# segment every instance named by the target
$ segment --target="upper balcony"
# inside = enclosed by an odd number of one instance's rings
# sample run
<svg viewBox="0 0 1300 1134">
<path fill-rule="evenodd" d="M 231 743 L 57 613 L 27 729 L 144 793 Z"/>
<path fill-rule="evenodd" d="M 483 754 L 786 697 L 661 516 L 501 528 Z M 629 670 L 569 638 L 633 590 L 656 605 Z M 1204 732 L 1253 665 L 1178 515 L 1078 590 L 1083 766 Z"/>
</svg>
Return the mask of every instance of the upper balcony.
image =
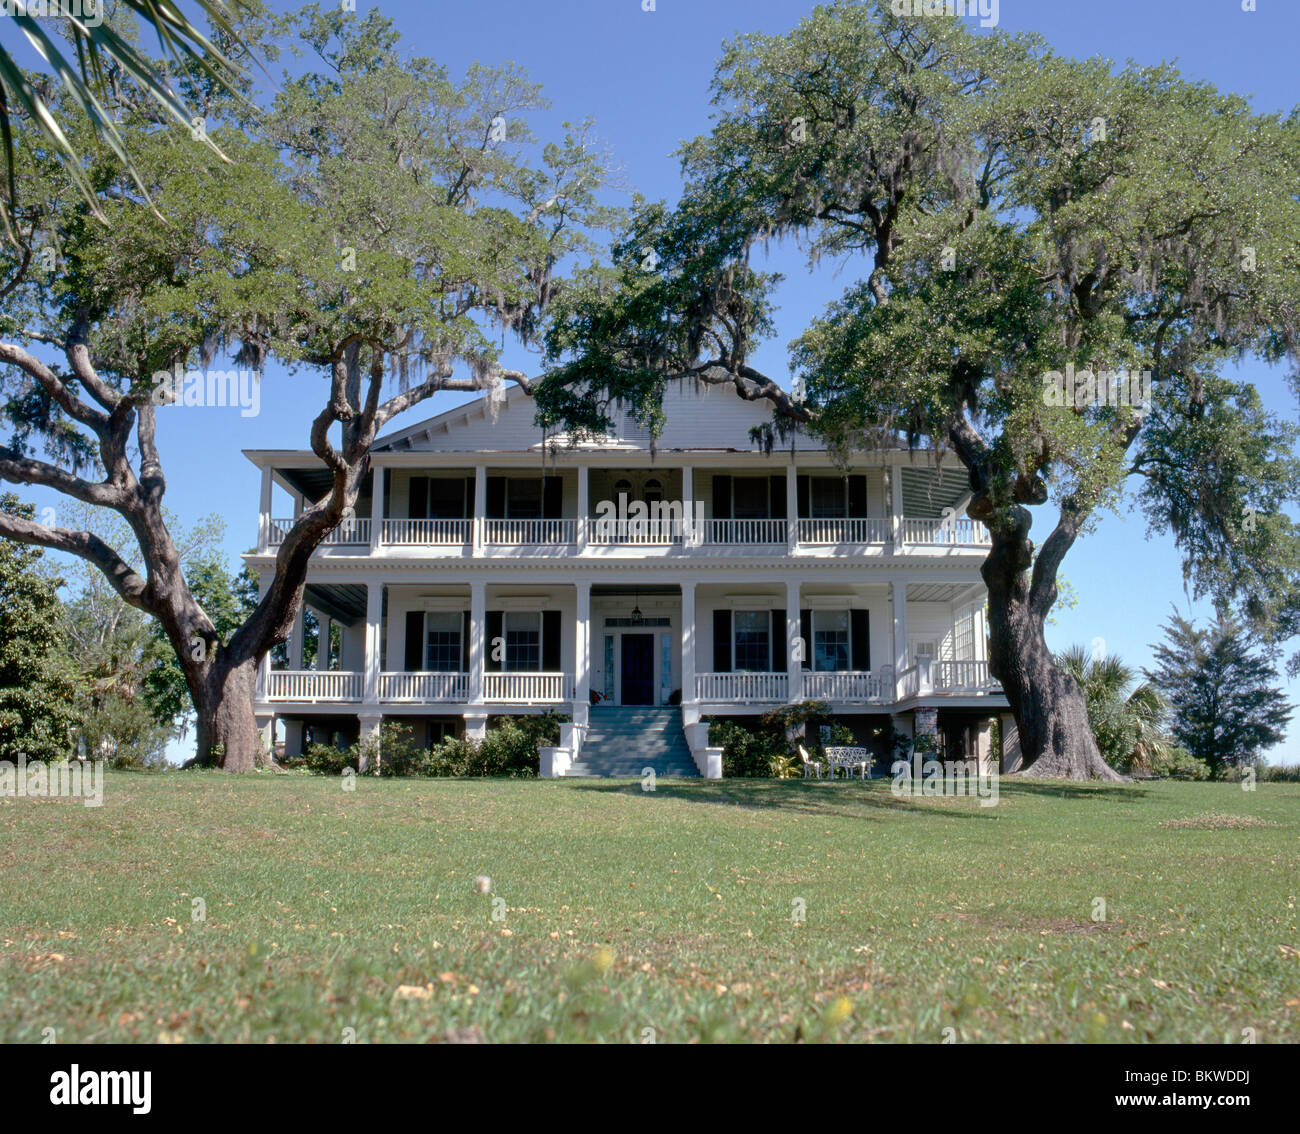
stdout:
<svg viewBox="0 0 1300 1134">
<path fill-rule="evenodd" d="M 849 476 L 833 469 L 789 466 L 778 475 L 737 473 L 731 469 L 693 466 L 618 469 L 583 465 L 544 472 L 483 464 L 469 470 L 378 466 L 363 485 L 356 516 L 347 519 L 320 545 L 317 556 L 374 557 L 390 560 L 438 558 L 637 559 L 675 557 L 793 557 L 896 556 L 981 558 L 991 541 L 984 525 L 961 515 L 965 505 L 962 479 L 954 474 L 917 483 L 918 469 L 897 468 L 891 482 L 881 467 Z M 295 521 L 272 513 L 271 479 L 288 491 L 295 512 L 322 493 L 316 470 L 266 468 L 257 552 L 274 555 Z"/>
</svg>

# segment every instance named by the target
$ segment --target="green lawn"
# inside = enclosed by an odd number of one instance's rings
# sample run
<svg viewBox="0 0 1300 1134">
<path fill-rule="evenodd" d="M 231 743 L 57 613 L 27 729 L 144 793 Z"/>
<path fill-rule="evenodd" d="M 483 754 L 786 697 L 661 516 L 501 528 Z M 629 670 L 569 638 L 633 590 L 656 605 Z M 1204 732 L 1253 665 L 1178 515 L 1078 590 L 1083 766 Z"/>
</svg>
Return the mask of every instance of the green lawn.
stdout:
<svg viewBox="0 0 1300 1134">
<path fill-rule="evenodd" d="M 950 1027 L 960 1041 L 1239 1041 L 1249 1027 L 1261 1042 L 1300 1042 L 1300 785 L 1164 783 L 1115 787 L 1003 785 L 1001 802 L 894 799 L 886 782 L 723 781 L 662 784 L 650 795 L 633 782 L 362 781 L 348 794 L 339 781 L 291 775 L 109 774 L 102 809 L 66 800 L 0 799 L 5 868 L 0 885 L 0 1041 L 37 1041 L 51 1027 L 59 1041 L 371 1041 L 580 1039 L 637 1042 L 652 1028 L 657 1040 L 939 1040 Z M 206 922 L 192 921 L 193 898 L 206 902 Z M 475 876 L 491 876 L 491 894 L 475 892 Z M 1095 898 L 1106 900 L 1105 921 L 1093 921 Z M 806 903 L 806 921 L 793 920 L 796 899 Z"/>
</svg>

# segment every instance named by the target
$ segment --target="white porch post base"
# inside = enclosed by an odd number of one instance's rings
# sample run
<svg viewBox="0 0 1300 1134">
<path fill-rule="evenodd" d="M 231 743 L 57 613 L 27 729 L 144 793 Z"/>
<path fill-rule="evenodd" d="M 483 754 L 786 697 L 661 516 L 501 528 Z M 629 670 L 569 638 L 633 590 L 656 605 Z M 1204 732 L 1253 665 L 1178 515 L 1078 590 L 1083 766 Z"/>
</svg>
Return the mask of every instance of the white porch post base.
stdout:
<svg viewBox="0 0 1300 1134">
<path fill-rule="evenodd" d="M 274 714 L 255 714 L 255 723 L 262 740 L 262 744 L 267 752 L 273 754 L 274 748 L 274 732 L 275 718 Z"/>
<path fill-rule="evenodd" d="M 482 741 L 485 737 L 487 729 L 487 713 L 467 713 L 464 718 L 466 739 Z"/>
<path fill-rule="evenodd" d="M 1001 737 L 1001 773 L 1012 773 L 1019 770 L 1023 760 L 1017 725 L 1014 715 L 1007 713 L 999 714 Z"/>
<path fill-rule="evenodd" d="M 304 742 L 304 723 L 300 720 L 292 720 L 286 719 L 284 723 L 285 737 L 285 746 L 284 755 L 286 759 L 299 757 L 303 754 Z"/>
<path fill-rule="evenodd" d="M 369 754 L 368 747 L 373 745 L 376 759 L 374 771 L 378 772 L 381 758 L 378 751 L 378 745 L 382 717 L 378 715 L 367 714 L 358 716 L 359 726 L 359 772 L 364 773 L 369 770 Z"/>
</svg>

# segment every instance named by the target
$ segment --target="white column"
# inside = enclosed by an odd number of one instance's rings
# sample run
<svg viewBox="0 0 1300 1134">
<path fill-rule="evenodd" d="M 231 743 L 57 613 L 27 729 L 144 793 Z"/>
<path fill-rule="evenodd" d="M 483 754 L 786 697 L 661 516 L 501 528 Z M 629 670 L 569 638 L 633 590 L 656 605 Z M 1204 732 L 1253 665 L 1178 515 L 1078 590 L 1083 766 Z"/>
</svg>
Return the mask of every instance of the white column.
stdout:
<svg viewBox="0 0 1300 1134">
<path fill-rule="evenodd" d="M 575 702 L 573 714 L 576 723 L 580 717 L 585 720 L 590 703 L 591 677 L 591 582 L 582 581 L 576 583 L 575 654 Z"/>
<path fill-rule="evenodd" d="M 317 671 L 322 672 L 328 671 L 331 666 L 331 620 L 329 616 L 318 612 Z"/>
<path fill-rule="evenodd" d="M 386 482 L 386 467 L 375 464 L 372 475 L 372 498 L 370 550 L 373 555 L 379 548 L 382 542 L 383 504 Z"/>
<path fill-rule="evenodd" d="M 696 683 L 696 583 L 692 580 L 683 580 L 681 584 L 681 635 L 682 649 L 681 664 L 682 698 L 683 704 L 698 702 Z"/>
<path fill-rule="evenodd" d="M 796 467 L 792 464 L 787 467 L 786 488 L 787 532 L 788 550 L 792 554 L 796 551 L 798 543 L 798 506 L 797 473 Z"/>
<path fill-rule="evenodd" d="M 474 556 L 482 556 L 484 543 L 484 520 L 486 512 L 486 468 L 482 465 L 475 467 L 475 479 L 472 552 Z"/>
<path fill-rule="evenodd" d="M 787 698 L 792 704 L 803 700 L 802 690 L 803 664 L 796 649 L 801 633 L 800 603 L 801 599 L 801 587 L 798 581 L 788 581 L 786 587 L 786 655 L 788 682 Z M 803 643 L 803 650 L 805 657 L 811 648 L 811 643 Z"/>
<path fill-rule="evenodd" d="M 895 466 L 891 468 L 890 483 L 892 510 L 892 526 L 891 537 L 894 549 L 899 551 L 903 547 L 904 523 L 904 512 L 901 468 Z"/>
<path fill-rule="evenodd" d="M 891 581 L 891 604 L 893 623 L 893 646 L 895 677 L 896 683 L 908 663 L 908 641 L 906 596 L 907 584 L 902 581 Z"/>
<path fill-rule="evenodd" d="M 702 519 L 701 511 L 696 508 L 694 497 L 694 488 L 693 467 L 688 465 L 682 468 L 682 503 L 685 528 L 683 534 L 683 546 L 694 546 L 697 542 L 696 536 L 697 526 Z"/>
<path fill-rule="evenodd" d="M 304 621 L 306 607 L 304 602 L 300 606 L 291 628 L 288 644 L 287 668 L 291 670 L 299 670 L 303 669 Z"/>
<path fill-rule="evenodd" d="M 590 485 L 589 468 L 584 464 L 577 467 L 577 539 L 576 554 L 582 555 L 586 553 L 589 541 Z"/>
<path fill-rule="evenodd" d="M 260 495 L 258 549 L 260 553 L 267 553 L 270 543 L 272 496 L 272 468 L 268 466 L 261 470 L 261 490 Z"/>
<path fill-rule="evenodd" d="M 364 701 L 369 704 L 377 704 L 379 700 L 380 675 L 382 667 L 381 648 L 381 627 L 383 588 L 383 583 L 369 583 L 367 587 L 367 609 L 365 631 L 365 672 Z"/>
<path fill-rule="evenodd" d="M 484 638 L 485 632 L 486 605 L 485 584 L 481 582 L 471 582 L 469 701 L 480 705 L 484 698 L 485 644 Z"/>
</svg>

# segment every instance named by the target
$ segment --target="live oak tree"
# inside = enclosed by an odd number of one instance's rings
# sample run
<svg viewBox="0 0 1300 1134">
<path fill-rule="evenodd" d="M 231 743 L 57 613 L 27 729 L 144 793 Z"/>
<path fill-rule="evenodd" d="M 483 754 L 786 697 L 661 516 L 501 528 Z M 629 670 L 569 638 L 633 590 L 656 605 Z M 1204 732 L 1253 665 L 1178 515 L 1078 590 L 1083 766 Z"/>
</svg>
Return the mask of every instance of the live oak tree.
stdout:
<svg viewBox="0 0 1300 1134">
<path fill-rule="evenodd" d="M 987 524 L 993 543 L 981 570 L 989 591 L 990 667 L 1007 692 L 1029 775 L 1115 779 L 1096 747 L 1078 682 L 1056 663 L 1043 638 L 1064 556 L 1101 513 L 1135 493 L 1154 531 L 1173 533 L 1191 590 L 1237 610 L 1274 643 L 1300 631 L 1300 539 L 1283 506 L 1300 488 L 1291 427 L 1265 412 L 1252 384 L 1224 377 L 1223 364 L 1246 355 L 1267 362 L 1300 359 L 1300 119 L 1254 114 L 1244 100 L 1181 77 L 1174 69 L 1061 59 L 1035 36 L 972 35 L 959 20 L 898 18 L 884 5 L 844 1 L 819 8 L 787 36 L 748 35 L 727 46 L 714 78 L 715 127 L 682 148 L 686 186 L 678 206 L 644 205 L 608 268 L 592 271 L 562 299 L 549 341 L 552 367 L 537 395 L 543 424 L 599 428 L 608 397 L 621 397 L 654 427 L 664 383 L 683 377 L 732 384 L 743 397 L 770 399 L 776 412 L 766 445 L 816 432 L 835 450 L 902 442 L 955 452 L 970 478 L 969 515 Z M 754 344 L 770 330 L 775 279 L 751 267 L 753 250 L 785 238 L 859 276 L 791 347 L 799 400 L 749 363 Z M 1084 383 L 1065 394 L 1066 375 L 1122 371 L 1151 376 L 1150 403 L 1127 404 Z M 1035 507 L 1055 509 L 1044 540 L 1030 539 Z M 1116 586 L 1141 585 L 1116 564 Z"/>
<path fill-rule="evenodd" d="M 286 76 L 269 105 L 255 111 L 196 68 L 187 76 L 206 112 L 202 132 L 221 148 L 133 112 L 130 98 L 117 107 L 136 173 L 108 154 L 86 171 L 108 224 L 93 223 L 74 182 L 30 130 L 18 146 L 19 188 L 0 328 L 9 439 L 0 449 L 0 478 L 52 489 L 125 518 L 139 546 L 138 569 L 94 532 L 0 513 L 0 535 L 69 552 L 96 564 L 126 601 L 156 619 L 176 655 L 197 713 L 197 760 L 237 771 L 250 770 L 265 754 L 251 709 L 259 660 L 288 636 L 301 602 L 310 554 L 356 504 L 375 437 L 392 419 L 443 390 L 490 390 L 526 378 L 499 365 L 504 335 L 530 340 L 538 333 L 567 263 L 613 215 L 596 200 L 607 172 L 585 124 L 535 155 L 525 116 L 545 105 L 538 88 L 516 69 L 475 66 L 458 82 L 430 60 L 404 56 L 389 21 L 310 6 L 280 24 L 241 24 L 240 41 L 272 59 L 284 41 L 308 49 L 310 63 Z M 203 410 L 167 408 L 172 389 L 161 374 L 226 357 L 258 373 L 278 358 L 307 393 L 312 378 L 324 386 L 309 443 L 333 479 L 328 493 L 305 507 L 278 550 L 274 577 L 247 620 L 225 637 L 198 600 L 162 511 L 166 484 L 156 438 L 168 414 Z"/>
<path fill-rule="evenodd" d="M 62 607 L 57 591 L 58 579 L 45 569 L 42 549 L 0 539 L 0 761 L 15 763 L 21 758 L 46 762 L 67 759 L 73 754 L 72 736 L 76 723 L 74 703 L 82 685 L 69 653 Z M 16 516 L 31 515 L 31 505 L 24 505 L 12 492 L 0 495 L 0 508 Z"/>
</svg>

